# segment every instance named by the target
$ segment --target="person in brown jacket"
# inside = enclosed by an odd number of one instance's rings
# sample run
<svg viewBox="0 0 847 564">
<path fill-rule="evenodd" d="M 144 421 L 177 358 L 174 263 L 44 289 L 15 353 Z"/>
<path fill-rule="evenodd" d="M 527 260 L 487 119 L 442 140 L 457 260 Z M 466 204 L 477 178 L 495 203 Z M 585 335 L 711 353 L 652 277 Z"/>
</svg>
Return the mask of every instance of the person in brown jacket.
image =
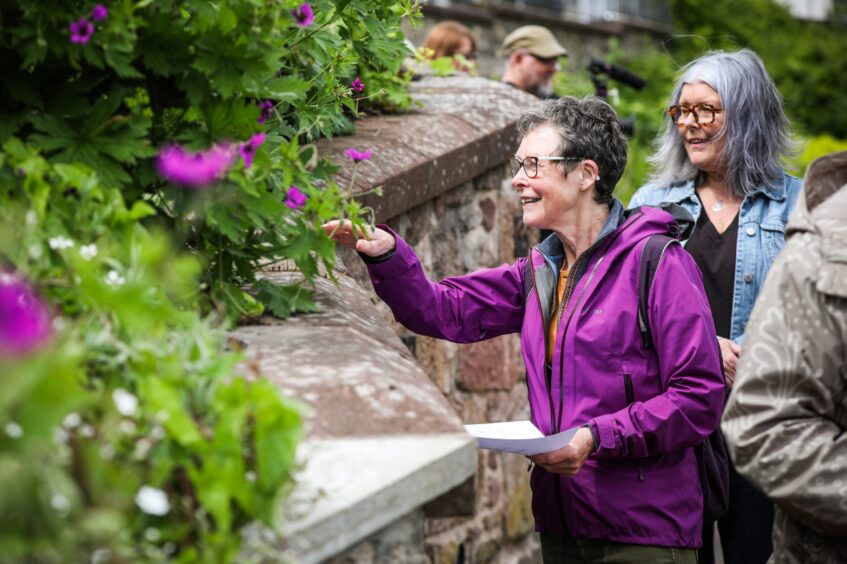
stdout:
<svg viewBox="0 0 847 564">
<path fill-rule="evenodd" d="M 736 469 L 777 504 L 773 535 L 774 551 L 770 563 L 847 563 L 847 151 L 820 158 L 809 167 L 803 193 L 791 217 L 787 232 L 787 243 L 772 268 L 750 318 L 732 395 L 723 417 L 722 426 Z"/>
</svg>

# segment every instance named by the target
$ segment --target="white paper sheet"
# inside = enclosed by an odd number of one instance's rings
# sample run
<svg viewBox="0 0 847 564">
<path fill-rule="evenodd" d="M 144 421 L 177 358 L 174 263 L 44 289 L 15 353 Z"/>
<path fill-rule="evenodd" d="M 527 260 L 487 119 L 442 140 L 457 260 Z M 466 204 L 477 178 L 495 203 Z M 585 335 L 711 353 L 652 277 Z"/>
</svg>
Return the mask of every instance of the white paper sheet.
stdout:
<svg viewBox="0 0 847 564">
<path fill-rule="evenodd" d="M 546 436 L 529 421 L 515 421 L 496 423 L 464 425 L 465 429 L 469 434 L 477 439 L 479 448 L 487 449 L 526 455 L 532 455 L 549 452 L 560 449 L 570 443 L 570 442 L 579 427 L 572 428 L 554 435 Z"/>
</svg>

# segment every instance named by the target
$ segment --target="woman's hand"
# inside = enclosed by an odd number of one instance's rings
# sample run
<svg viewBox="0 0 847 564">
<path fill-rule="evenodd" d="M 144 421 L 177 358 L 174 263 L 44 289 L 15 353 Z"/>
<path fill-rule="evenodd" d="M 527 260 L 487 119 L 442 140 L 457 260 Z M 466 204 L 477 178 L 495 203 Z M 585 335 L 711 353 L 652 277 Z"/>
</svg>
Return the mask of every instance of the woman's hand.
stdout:
<svg viewBox="0 0 847 564">
<path fill-rule="evenodd" d="M 351 222 L 344 220 L 332 220 L 322 225 L 325 233 L 338 243 L 370 257 L 378 257 L 393 250 L 397 244 L 392 234 L 379 228 L 371 228 L 366 226 L 364 231 L 357 228 L 355 233 Z"/>
<path fill-rule="evenodd" d="M 725 378 L 725 386 L 731 389 L 734 383 L 738 359 L 741 352 L 740 346 L 734 342 L 728 339 L 718 337 L 719 344 L 722 360 Z"/>
<path fill-rule="evenodd" d="M 585 426 L 578 430 L 569 444 L 558 450 L 529 457 L 532 462 L 550 472 L 572 477 L 576 475 L 589 455 L 594 449 L 594 441 L 590 430 Z"/>
</svg>

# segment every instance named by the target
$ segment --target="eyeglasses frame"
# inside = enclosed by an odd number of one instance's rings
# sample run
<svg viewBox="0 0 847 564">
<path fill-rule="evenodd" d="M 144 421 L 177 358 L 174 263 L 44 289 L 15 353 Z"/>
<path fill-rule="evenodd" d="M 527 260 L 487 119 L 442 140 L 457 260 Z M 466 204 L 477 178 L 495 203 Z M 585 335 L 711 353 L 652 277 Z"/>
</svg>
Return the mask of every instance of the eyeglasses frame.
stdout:
<svg viewBox="0 0 847 564">
<path fill-rule="evenodd" d="M 707 104 L 696 104 L 689 107 L 689 111 L 694 117 L 695 123 L 700 126 L 713 124 L 718 113 L 722 113 L 725 109 L 721 108 L 715 108 Z M 675 125 L 680 125 L 679 121 L 682 117 L 680 113 L 680 117 L 675 120 L 673 114 L 675 110 L 681 110 L 683 106 L 677 105 L 671 105 L 666 111 L 667 115 L 671 118 L 672 123 Z M 708 108 L 712 113 L 712 119 L 708 122 L 701 122 L 700 117 L 695 108 L 698 108 L 699 106 L 702 112 L 702 108 Z"/>
<path fill-rule="evenodd" d="M 566 157 L 560 156 L 556 157 L 552 156 L 528 156 L 522 159 L 516 155 L 513 155 L 509 160 L 509 164 L 510 172 L 512 172 L 511 167 L 513 161 L 516 161 L 520 164 L 516 171 L 512 173 L 512 177 L 515 178 L 522 167 L 527 177 L 533 179 L 538 177 L 538 161 L 580 161 L 585 160 L 585 157 Z M 531 176 L 525 165 L 526 159 L 536 159 L 535 170 L 535 174 Z"/>
</svg>

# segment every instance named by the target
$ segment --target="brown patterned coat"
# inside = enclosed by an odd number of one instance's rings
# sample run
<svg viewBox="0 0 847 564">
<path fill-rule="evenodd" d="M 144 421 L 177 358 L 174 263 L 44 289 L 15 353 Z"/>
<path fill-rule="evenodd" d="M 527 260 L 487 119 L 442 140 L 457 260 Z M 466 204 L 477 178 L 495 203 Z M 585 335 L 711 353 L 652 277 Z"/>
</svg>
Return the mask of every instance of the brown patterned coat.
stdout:
<svg viewBox="0 0 847 564">
<path fill-rule="evenodd" d="M 788 241 L 772 268 L 748 324 L 738 375 L 722 424 L 737 470 L 776 502 L 777 510 L 773 534 L 774 550 L 771 563 L 847 563 L 847 151 L 825 157 L 812 164 L 806 177 L 804 193 L 791 217 L 787 231 Z"/>
</svg>

